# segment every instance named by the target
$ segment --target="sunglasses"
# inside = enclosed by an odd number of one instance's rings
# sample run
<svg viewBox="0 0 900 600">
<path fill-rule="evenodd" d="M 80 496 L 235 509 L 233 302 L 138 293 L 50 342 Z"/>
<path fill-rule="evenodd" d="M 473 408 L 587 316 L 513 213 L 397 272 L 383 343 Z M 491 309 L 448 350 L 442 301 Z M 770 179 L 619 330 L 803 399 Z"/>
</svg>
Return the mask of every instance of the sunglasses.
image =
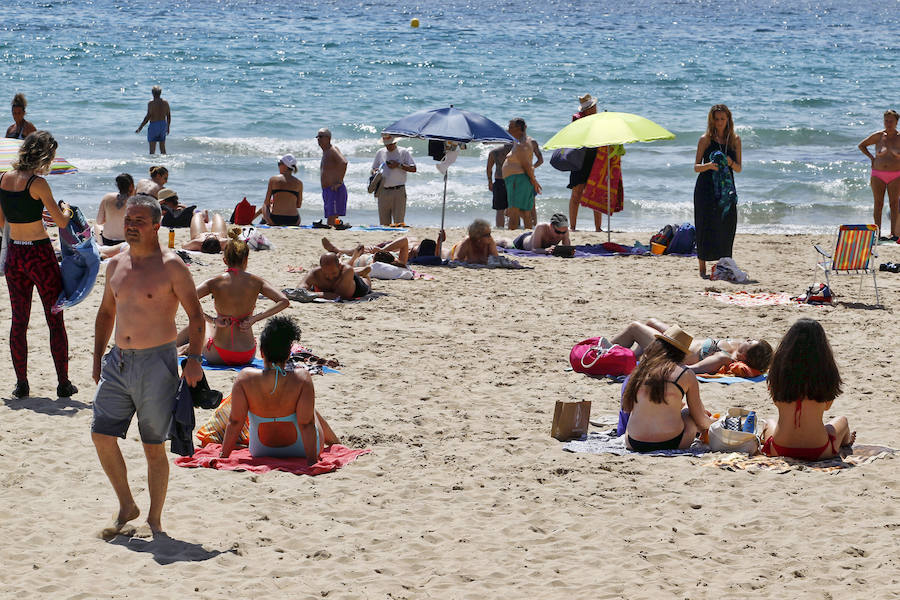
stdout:
<svg viewBox="0 0 900 600">
<path fill-rule="evenodd" d="M 560 231 L 560 230 L 554 227 L 553 229 L 555 233 L 559 235 L 563 235 L 567 233 L 567 230 Z"/>
</svg>

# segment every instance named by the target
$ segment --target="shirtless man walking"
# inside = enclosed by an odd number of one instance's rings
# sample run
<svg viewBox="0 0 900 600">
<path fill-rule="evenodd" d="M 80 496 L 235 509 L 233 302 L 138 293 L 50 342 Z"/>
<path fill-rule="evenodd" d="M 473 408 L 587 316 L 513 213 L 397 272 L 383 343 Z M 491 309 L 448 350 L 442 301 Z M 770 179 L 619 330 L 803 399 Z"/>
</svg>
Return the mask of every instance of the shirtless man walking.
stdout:
<svg viewBox="0 0 900 600">
<path fill-rule="evenodd" d="M 508 206 L 507 214 L 509 221 L 508 226 L 510 230 L 518 229 L 520 217 L 526 230 L 534 227 L 533 211 L 535 202 L 535 194 L 541 194 L 542 188 L 535 178 L 533 162 L 535 141 L 526 135 L 526 124 L 523 118 L 515 118 L 510 120 L 507 130 L 515 140 L 513 147 L 502 167 L 502 174 L 506 185 Z"/>
<path fill-rule="evenodd" d="M 147 461 L 150 502 L 147 524 L 153 534 L 162 532 L 161 515 L 167 491 L 169 467 L 164 443 L 167 437 L 178 385 L 175 316 L 180 303 L 189 317 L 189 353 L 182 375 L 190 386 L 202 379 L 201 350 L 205 327 L 202 309 L 189 270 L 175 253 L 161 248 L 158 241 L 161 213 L 158 200 L 144 194 L 129 197 L 124 223 L 126 240 L 129 248 L 109 260 L 106 273 L 106 285 L 95 323 L 93 378 L 98 385 L 93 402 L 92 438 L 101 464 L 118 498 L 119 510 L 113 525 L 103 530 L 100 536 L 108 540 L 125 531 L 127 522 L 137 518 L 140 512 L 129 487 L 125 462 L 116 438 L 125 438 L 133 415 L 137 413 L 140 436 Z M 114 347 L 104 355 L 115 324 Z"/>
<path fill-rule="evenodd" d="M 153 99 L 148 103 L 146 116 L 134 133 L 139 133 L 144 126 L 149 122 L 147 133 L 147 139 L 149 143 L 149 151 L 151 155 L 155 154 L 156 144 L 159 141 L 161 154 L 166 154 L 165 140 L 170 131 L 171 117 L 169 103 L 161 98 L 161 87 L 157 85 L 151 88 Z"/>
<path fill-rule="evenodd" d="M 312 270 L 306 278 L 304 285 L 307 289 L 326 299 L 356 299 L 364 296 L 371 292 L 371 281 L 369 277 L 371 266 L 356 268 L 341 264 L 337 254 L 328 251 L 320 257 L 320 266 Z"/>
<path fill-rule="evenodd" d="M 329 226 L 334 227 L 340 223 L 339 216 L 346 216 L 347 190 L 343 182 L 348 162 L 339 150 L 331 144 L 332 135 L 329 129 L 323 128 L 318 131 L 316 137 L 318 144 L 323 151 L 320 167 L 320 175 L 325 217 Z"/>
<path fill-rule="evenodd" d="M 883 233 L 881 226 L 885 191 L 889 200 L 890 236 L 882 236 L 882 240 L 898 241 L 900 234 L 900 133 L 898 133 L 898 112 L 893 110 L 886 110 L 883 116 L 884 129 L 876 132 L 864 139 L 857 147 L 871 160 L 871 172 L 870 183 L 874 198 L 874 222 Z M 868 149 L 869 145 L 875 145 L 875 156 Z"/>
</svg>

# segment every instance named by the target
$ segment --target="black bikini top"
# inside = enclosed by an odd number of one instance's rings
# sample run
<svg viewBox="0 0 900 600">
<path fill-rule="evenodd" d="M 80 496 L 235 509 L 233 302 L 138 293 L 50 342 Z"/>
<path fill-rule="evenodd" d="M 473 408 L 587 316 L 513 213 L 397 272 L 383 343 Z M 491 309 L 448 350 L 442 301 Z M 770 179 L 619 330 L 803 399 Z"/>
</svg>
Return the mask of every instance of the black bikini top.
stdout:
<svg viewBox="0 0 900 600">
<path fill-rule="evenodd" d="M 689 369 L 686 367 L 684 367 L 675 380 L 669 382 L 676 386 L 681 392 L 683 398 L 686 394 L 686 392 L 678 382 L 679 378 Z"/>
<path fill-rule="evenodd" d="M 298 191 L 294 190 L 286 189 L 273 189 L 272 192 L 273 195 L 277 193 L 282 192 L 290 193 L 294 195 L 299 199 L 300 195 Z"/>
<path fill-rule="evenodd" d="M 20 191 L 13 191 L 0 189 L 0 206 L 2 208 L 5 219 L 11 223 L 29 223 L 42 220 L 43 203 L 39 200 L 32 197 L 29 192 L 30 186 L 37 175 L 32 175 L 27 182 L 25 188 Z M 0 185 L 2 181 L 3 174 L 0 174 Z"/>
</svg>

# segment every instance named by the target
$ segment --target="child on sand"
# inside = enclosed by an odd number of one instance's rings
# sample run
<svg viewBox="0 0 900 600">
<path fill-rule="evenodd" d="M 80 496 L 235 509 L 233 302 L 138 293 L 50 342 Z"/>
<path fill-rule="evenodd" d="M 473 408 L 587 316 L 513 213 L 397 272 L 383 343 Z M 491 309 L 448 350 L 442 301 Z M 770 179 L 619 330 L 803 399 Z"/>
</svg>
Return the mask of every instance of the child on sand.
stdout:
<svg viewBox="0 0 900 600">
<path fill-rule="evenodd" d="M 797 321 L 787 332 L 774 354 L 768 378 L 769 390 L 778 411 L 778 419 L 766 421 L 761 436 L 764 441 L 762 452 L 770 456 L 782 456 L 810 460 L 826 459 L 838 455 L 840 446 L 852 446 L 856 434 L 850 430 L 847 418 L 842 416 L 823 424 L 823 414 L 831 408 L 835 398 L 840 395 L 842 383 L 829 342 L 822 327 L 817 321 L 803 318 Z"/>
</svg>

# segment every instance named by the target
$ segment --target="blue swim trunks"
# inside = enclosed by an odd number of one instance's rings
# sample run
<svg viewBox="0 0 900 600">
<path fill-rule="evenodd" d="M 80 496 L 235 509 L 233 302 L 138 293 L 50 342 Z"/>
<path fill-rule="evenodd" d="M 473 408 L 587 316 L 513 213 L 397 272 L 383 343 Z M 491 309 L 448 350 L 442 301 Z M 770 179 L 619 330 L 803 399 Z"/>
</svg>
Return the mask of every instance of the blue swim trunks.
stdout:
<svg viewBox="0 0 900 600">
<path fill-rule="evenodd" d="M 334 190 L 329 187 L 322 190 L 322 194 L 324 203 L 324 211 L 325 217 L 338 216 L 345 216 L 348 196 L 346 186 L 342 183 L 338 189 Z"/>
<path fill-rule="evenodd" d="M 166 120 L 161 120 L 157 121 L 153 121 L 148 124 L 147 133 L 147 138 L 148 142 L 165 142 L 167 133 L 167 124 Z"/>
</svg>

